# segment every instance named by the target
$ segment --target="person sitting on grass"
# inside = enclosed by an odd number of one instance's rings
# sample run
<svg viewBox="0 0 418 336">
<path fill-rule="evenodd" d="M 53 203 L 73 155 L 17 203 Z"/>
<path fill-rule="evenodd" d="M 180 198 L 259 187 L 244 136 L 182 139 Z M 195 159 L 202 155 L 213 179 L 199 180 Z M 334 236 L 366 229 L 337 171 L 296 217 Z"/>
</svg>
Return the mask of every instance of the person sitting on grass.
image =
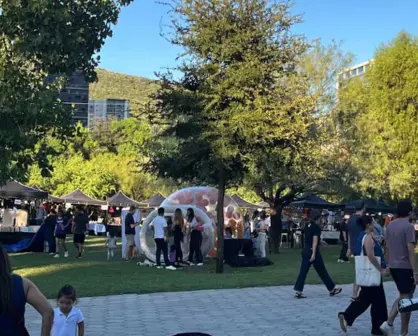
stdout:
<svg viewBox="0 0 418 336">
<path fill-rule="evenodd" d="M 40 336 L 49 336 L 50 334 L 53 321 L 53 309 L 45 297 L 31 281 L 16 274 L 12 274 L 12 269 L 8 255 L 4 247 L 0 245 L 0 334 L 3 336 L 18 336 L 16 335 L 28 336 L 29 334 L 26 329 L 25 324 L 25 306 L 27 302 L 41 314 L 42 319 Z"/>
</svg>

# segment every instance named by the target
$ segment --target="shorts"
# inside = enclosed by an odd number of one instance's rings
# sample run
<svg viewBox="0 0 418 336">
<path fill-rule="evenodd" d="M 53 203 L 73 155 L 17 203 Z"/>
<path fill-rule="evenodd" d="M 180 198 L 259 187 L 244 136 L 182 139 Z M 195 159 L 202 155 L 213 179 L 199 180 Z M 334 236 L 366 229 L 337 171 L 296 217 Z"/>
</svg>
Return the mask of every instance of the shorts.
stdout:
<svg viewBox="0 0 418 336">
<path fill-rule="evenodd" d="M 62 240 L 66 240 L 66 236 L 65 232 L 64 234 L 57 234 L 56 232 L 55 237 L 57 239 Z"/>
<path fill-rule="evenodd" d="M 414 275 L 412 269 L 408 269 L 390 268 L 390 272 L 400 294 L 406 295 L 407 294 L 413 294 L 415 290 L 415 284 Z"/>
<path fill-rule="evenodd" d="M 130 246 L 134 246 L 134 235 L 132 234 L 127 234 L 125 235 L 127 242 L 127 246 L 132 247 Z"/>
<path fill-rule="evenodd" d="M 77 244 L 83 244 L 85 240 L 85 234 L 74 234 L 73 238 L 73 242 Z"/>
</svg>

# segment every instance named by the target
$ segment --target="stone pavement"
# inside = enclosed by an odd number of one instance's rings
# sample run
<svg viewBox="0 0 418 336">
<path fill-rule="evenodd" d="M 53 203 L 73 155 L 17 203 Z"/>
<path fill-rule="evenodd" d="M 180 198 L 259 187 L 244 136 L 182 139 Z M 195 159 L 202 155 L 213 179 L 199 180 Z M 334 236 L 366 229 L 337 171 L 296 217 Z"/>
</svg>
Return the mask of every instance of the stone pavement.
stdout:
<svg viewBox="0 0 418 336">
<path fill-rule="evenodd" d="M 84 312 L 86 327 L 86 336 L 100 336 L 104 335 L 121 336 L 170 336 L 180 332 L 200 331 L 215 336 L 258 336 L 262 335 L 283 336 L 305 335 L 310 336 L 334 336 L 341 335 L 337 321 L 337 313 L 348 307 L 352 285 L 344 285 L 342 293 L 336 297 L 329 297 L 325 287 L 321 285 L 311 285 L 304 288 L 308 299 L 298 300 L 293 298 L 293 291 L 291 286 L 218 290 L 210 290 L 187 292 L 161 293 L 142 295 L 128 295 L 82 298 L 77 306 Z M 370 335 L 370 316 L 367 311 L 356 322 L 350 335 L 361 336 Z M 39 336 L 40 318 L 31 307 L 27 309 L 26 320 L 30 335 Z M 385 287 L 389 306 L 393 303 L 397 292 L 393 283 L 386 283 Z M 410 335 L 418 335 L 417 317 L 412 315 Z M 399 319 L 396 325 L 399 332 Z"/>
</svg>

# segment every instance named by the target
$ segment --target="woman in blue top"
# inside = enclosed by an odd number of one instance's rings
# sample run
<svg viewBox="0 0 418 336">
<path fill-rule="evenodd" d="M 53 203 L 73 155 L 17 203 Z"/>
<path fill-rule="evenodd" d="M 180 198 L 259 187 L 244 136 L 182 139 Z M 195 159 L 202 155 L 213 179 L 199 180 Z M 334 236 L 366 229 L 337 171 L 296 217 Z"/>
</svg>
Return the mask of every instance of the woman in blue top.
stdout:
<svg viewBox="0 0 418 336">
<path fill-rule="evenodd" d="M 345 312 L 340 312 L 338 315 L 341 329 L 346 333 L 347 331 L 347 327 L 351 327 L 355 320 L 371 306 L 370 313 L 371 313 L 372 331 L 372 335 L 384 335 L 380 329 L 380 327 L 387 319 L 388 315 L 385 294 L 382 281 L 379 286 L 367 287 L 362 286 L 357 300 L 351 303 Z M 373 239 L 373 221 L 371 216 L 362 216 L 358 223 L 362 227 L 363 231 L 360 234 L 355 244 L 355 255 L 360 256 L 364 237 L 364 255 L 366 255 L 370 261 L 380 272 L 384 276 L 389 274 L 385 263 L 383 250 L 379 243 Z M 380 264 L 376 257 L 380 257 L 381 259 Z"/>
<path fill-rule="evenodd" d="M 53 309 L 47 300 L 34 284 L 29 280 L 12 273 L 10 262 L 6 251 L 0 244 L 0 334 L 3 336 L 27 336 L 29 335 L 25 327 L 25 308 L 26 302 L 35 308 L 42 316 L 42 323 L 41 336 L 50 336 L 53 319 Z"/>
</svg>

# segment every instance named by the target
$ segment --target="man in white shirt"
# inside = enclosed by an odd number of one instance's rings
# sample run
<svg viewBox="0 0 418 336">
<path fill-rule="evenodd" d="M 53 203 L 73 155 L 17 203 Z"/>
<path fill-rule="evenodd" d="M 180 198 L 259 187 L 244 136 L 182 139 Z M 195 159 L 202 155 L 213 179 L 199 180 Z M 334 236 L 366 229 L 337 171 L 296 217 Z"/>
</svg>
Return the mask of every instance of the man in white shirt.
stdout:
<svg viewBox="0 0 418 336">
<path fill-rule="evenodd" d="M 165 260 L 166 269 L 175 270 L 176 268 L 170 264 L 168 256 L 168 244 L 167 246 L 168 237 L 167 222 L 164 216 L 165 211 L 164 208 L 158 208 L 158 216 L 152 221 L 151 226 L 154 231 L 154 239 L 156 246 L 156 260 L 157 268 L 160 269 L 162 268 L 161 263 L 161 252 L 163 252 L 164 262 Z"/>
</svg>

